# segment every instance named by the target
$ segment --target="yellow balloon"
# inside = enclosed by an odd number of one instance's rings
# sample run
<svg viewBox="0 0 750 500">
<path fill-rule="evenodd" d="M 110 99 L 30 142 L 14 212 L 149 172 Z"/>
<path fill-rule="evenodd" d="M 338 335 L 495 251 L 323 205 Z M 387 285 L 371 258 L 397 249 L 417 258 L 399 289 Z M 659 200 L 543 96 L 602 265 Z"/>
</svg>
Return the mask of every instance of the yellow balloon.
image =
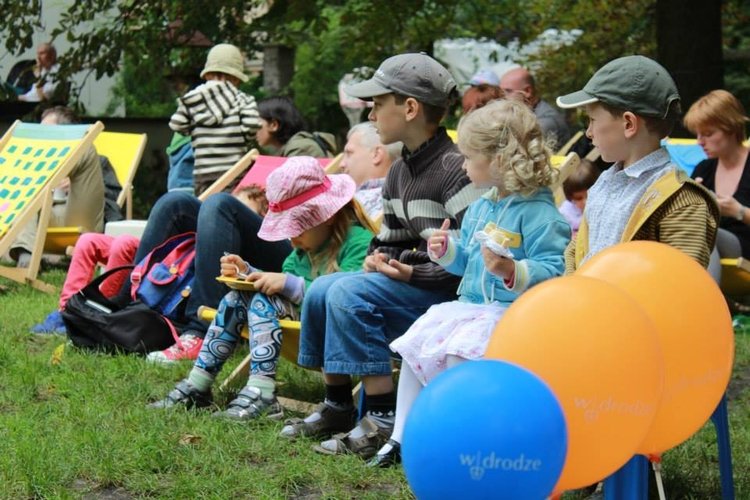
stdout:
<svg viewBox="0 0 750 500">
<path fill-rule="evenodd" d="M 730 313 L 720 289 L 704 268 L 685 254 L 667 245 L 654 242 L 638 241 L 617 245 L 601 252 L 585 263 L 575 274 L 606 281 L 622 289 L 635 299 L 647 312 L 654 322 L 664 358 L 665 379 L 664 392 L 651 429 L 637 451 L 641 454 L 659 454 L 683 442 L 701 428 L 714 411 L 727 387 L 731 374 L 734 355 L 734 337 Z"/>
<path fill-rule="evenodd" d="M 661 355 L 653 324 L 641 306 L 623 291 L 601 280 L 577 276 L 569 276 L 551 280 L 538 285 L 522 295 L 506 312 L 498 324 L 488 345 L 486 357 L 510 361 L 528 369 L 544 380 L 556 395 L 564 411 L 568 428 L 568 452 L 565 465 L 555 491 L 568 490 L 583 487 L 609 476 L 630 459 L 650 428 L 661 396 L 663 376 Z"/>
</svg>

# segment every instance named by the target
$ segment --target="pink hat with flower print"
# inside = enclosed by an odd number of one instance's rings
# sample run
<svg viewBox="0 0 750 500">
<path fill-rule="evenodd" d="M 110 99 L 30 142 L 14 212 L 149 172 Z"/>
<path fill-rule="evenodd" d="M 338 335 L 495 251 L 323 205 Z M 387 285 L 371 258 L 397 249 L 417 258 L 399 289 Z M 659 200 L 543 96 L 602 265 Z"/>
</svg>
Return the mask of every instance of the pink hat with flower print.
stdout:
<svg viewBox="0 0 750 500">
<path fill-rule="evenodd" d="M 266 183 L 266 194 L 269 204 L 268 212 L 263 221 L 257 236 L 267 241 L 278 241 L 295 237 L 312 228 L 318 226 L 332 217 L 353 198 L 356 187 L 355 181 L 347 174 L 327 175 L 317 159 L 306 156 L 288 158 L 283 165 L 269 174 Z"/>
</svg>

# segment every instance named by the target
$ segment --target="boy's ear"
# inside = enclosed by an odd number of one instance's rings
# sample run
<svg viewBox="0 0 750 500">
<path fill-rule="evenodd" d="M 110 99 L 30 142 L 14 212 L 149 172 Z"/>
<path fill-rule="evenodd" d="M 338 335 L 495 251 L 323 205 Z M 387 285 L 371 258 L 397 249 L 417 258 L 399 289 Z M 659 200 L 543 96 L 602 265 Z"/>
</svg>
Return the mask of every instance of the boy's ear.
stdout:
<svg viewBox="0 0 750 500">
<path fill-rule="evenodd" d="M 412 97 L 407 97 L 404 103 L 404 109 L 406 121 L 411 121 L 415 119 L 418 115 L 421 109 L 421 103 Z"/>
<path fill-rule="evenodd" d="M 642 125 L 642 120 L 638 116 L 633 113 L 629 111 L 625 111 L 622 116 L 624 133 L 626 138 L 631 138 L 636 135 Z"/>
<path fill-rule="evenodd" d="M 270 132 L 277 132 L 280 126 L 279 121 L 275 119 L 272 119 L 269 123 L 269 124 L 268 128 Z"/>
</svg>

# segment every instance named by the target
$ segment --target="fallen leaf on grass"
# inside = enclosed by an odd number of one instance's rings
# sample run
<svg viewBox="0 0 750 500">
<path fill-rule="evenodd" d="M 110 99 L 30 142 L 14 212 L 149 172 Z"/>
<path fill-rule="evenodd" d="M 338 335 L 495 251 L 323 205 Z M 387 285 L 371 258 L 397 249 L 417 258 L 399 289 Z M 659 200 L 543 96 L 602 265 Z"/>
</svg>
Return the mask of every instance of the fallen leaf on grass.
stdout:
<svg viewBox="0 0 750 500">
<path fill-rule="evenodd" d="M 50 360 L 51 365 L 59 365 L 61 362 L 63 357 L 66 344 L 64 342 L 58 346 L 54 350 Z"/>
<path fill-rule="evenodd" d="M 50 385 L 46 387 L 36 387 L 35 398 L 38 401 L 46 401 L 52 399 L 56 394 L 56 388 L 54 385 Z"/>
<path fill-rule="evenodd" d="M 196 435 L 186 434 L 181 437 L 178 442 L 180 445 L 184 445 L 195 444 L 201 441 L 203 437 Z"/>
</svg>

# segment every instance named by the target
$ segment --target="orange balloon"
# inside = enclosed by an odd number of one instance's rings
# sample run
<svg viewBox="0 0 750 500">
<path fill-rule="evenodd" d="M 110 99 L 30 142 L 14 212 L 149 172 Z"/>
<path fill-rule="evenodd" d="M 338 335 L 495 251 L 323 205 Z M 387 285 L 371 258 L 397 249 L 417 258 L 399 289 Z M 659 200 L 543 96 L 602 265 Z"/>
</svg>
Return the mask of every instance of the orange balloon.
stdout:
<svg viewBox="0 0 750 500">
<path fill-rule="evenodd" d="M 641 306 L 620 289 L 600 280 L 577 276 L 567 276 L 542 283 L 529 290 L 510 306 L 498 324 L 488 345 L 485 357 L 510 361 L 528 369 L 544 380 L 556 395 L 564 411 L 568 428 L 568 454 L 561 476 L 555 488 L 555 492 L 583 487 L 602 479 L 613 473 L 630 459 L 650 428 L 661 394 L 663 377 L 661 355 L 653 324 Z"/>
<path fill-rule="evenodd" d="M 664 357 L 665 380 L 664 393 L 651 429 L 637 451 L 641 454 L 659 454 L 683 442 L 701 428 L 714 411 L 727 387 L 731 374 L 734 355 L 734 337 L 731 316 L 720 289 L 704 268 L 687 255 L 665 244 L 643 241 L 636 241 L 613 246 L 594 256 L 577 271 L 576 275 L 601 279 L 621 288 L 635 299 L 653 319 Z"/>
</svg>

